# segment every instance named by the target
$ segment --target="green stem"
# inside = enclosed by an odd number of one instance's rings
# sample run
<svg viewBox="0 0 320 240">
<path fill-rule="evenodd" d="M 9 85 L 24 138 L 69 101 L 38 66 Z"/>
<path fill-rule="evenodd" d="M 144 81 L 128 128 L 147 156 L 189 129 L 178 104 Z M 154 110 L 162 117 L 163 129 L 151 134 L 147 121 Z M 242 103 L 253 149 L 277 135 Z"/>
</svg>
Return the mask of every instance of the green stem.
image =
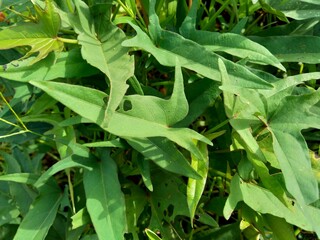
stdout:
<svg viewBox="0 0 320 240">
<path fill-rule="evenodd" d="M 24 130 L 29 131 L 27 127 L 26 127 L 22 121 L 12 108 L 5 98 L 1 92 L 0 91 L 0 96 L 2 100 L 3 100 L 10 110 L 14 115 L 18 121 L 24 129 Z"/>
<path fill-rule="evenodd" d="M 208 130 L 205 134 L 208 134 L 216 132 L 217 130 L 229 123 L 229 121 L 231 120 L 227 119 L 226 120 L 222 122 L 216 126 Z"/>
<path fill-rule="evenodd" d="M 121 0 L 117 0 L 117 1 L 126 12 L 134 19 L 135 19 L 135 15 L 134 14 L 131 10 L 127 8 L 127 7 L 124 3 L 123 4 Z"/>
<path fill-rule="evenodd" d="M 74 39 L 69 39 L 65 38 L 57 37 L 57 40 L 61 41 L 61 42 L 73 44 L 78 44 L 78 40 Z"/>
<path fill-rule="evenodd" d="M 1 138 L 5 138 L 17 135 L 30 132 L 29 130 L 24 130 L 10 134 L 8 134 L 1 136 L 0 135 L 0 140 Z"/>
<path fill-rule="evenodd" d="M 0 118 L 0 122 L 1 121 L 9 125 L 11 125 L 15 127 L 19 127 L 19 126 L 4 119 Z"/>
<path fill-rule="evenodd" d="M 72 1 L 70 0 L 68 0 L 66 1 L 68 9 L 71 13 L 74 13 L 74 9 L 72 5 Z"/>
</svg>

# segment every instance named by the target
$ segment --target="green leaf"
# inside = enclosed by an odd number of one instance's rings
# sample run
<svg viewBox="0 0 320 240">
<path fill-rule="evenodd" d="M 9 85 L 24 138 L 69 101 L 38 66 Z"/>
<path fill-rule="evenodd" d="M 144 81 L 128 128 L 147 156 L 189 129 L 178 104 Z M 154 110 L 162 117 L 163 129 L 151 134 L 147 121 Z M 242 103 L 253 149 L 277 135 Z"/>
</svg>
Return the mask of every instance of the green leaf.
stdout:
<svg viewBox="0 0 320 240">
<path fill-rule="evenodd" d="M 174 231 L 172 224 L 165 224 L 172 222 L 176 216 L 180 215 L 185 216 L 189 216 L 188 206 L 185 193 L 186 191 L 186 185 L 182 179 L 170 173 L 158 170 L 158 171 L 152 173 L 152 180 L 154 187 L 154 191 L 150 195 L 150 201 L 152 214 L 149 227 L 148 228 L 155 232 L 160 231 L 162 238 L 167 239 L 171 239 Z"/>
<path fill-rule="evenodd" d="M 29 184 L 33 185 L 37 180 L 39 177 L 40 176 L 36 174 L 24 173 L 13 173 L 11 174 L 1 175 L 0 177 L 0 181 L 9 181 L 19 183 Z"/>
<path fill-rule="evenodd" d="M 104 117 L 105 105 L 104 98 L 108 97 L 108 95 L 101 91 L 86 87 L 68 84 L 62 83 L 52 82 L 34 81 L 30 81 L 31 84 L 38 87 L 44 91 L 49 95 L 58 101 L 64 104 L 68 107 L 82 116 L 86 118 L 99 125 L 103 123 Z"/>
<path fill-rule="evenodd" d="M 50 228 L 53 223 L 57 213 L 62 197 L 60 189 L 55 181 L 51 179 L 48 183 L 39 189 L 40 193 L 39 197 L 35 200 L 27 214 L 21 223 L 13 240 L 35 239 L 40 240 L 45 238 Z"/>
<path fill-rule="evenodd" d="M 265 123 L 261 120 L 261 116 L 266 116 L 267 112 L 266 100 L 262 94 L 252 89 L 243 88 L 241 85 L 237 87 L 233 85 L 229 78 L 227 71 L 222 61 L 219 61 L 223 86 L 221 87 L 223 91 L 225 111 L 231 125 L 235 132 L 233 134 L 233 141 L 239 143 L 232 146 L 237 149 L 245 149 L 248 155 L 248 159 L 254 167 L 262 182 L 276 196 L 284 202 L 287 202 L 285 191 L 281 186 L 279 188 L 279 182 L 269 174 L 269 170 L 265 164 L 267 161 L 253 133 L 253 128 L 258 130 L 265 127 Z M 239 169 L 240 173 L 241 169 Z"/>
<path fill-rule="evenodd" d="M 123 186 L 125 194 L 126 209 L 126 213 L 128 229 L 128 233 L 132 233 L 134 238 L 132 239 L 139 239 L 138 234 L 142 233 L 141 232 L 137 227 L 139 226 L 141 215 L 142 215 L 147 203 L 147 196 L 145 191 L 139 186 L 132 182 L 128 183 Z"/>
<path fill-rule="evenodd" d="M 211 145 L 211 142 L 206 138 L 193 130 L 185 128 L 174 128 L 167 125 L 172 124 L 182 119 L 187 114 L 187 103 L 184 96 L 181 91 L 183 91 L 181 82 L 183 81 L 180 70 L 177 69 L 176 86 L 172 98 L 168 100 L 163 100 L 159 98 L 148 96 L 142 96 L 136 95 L 126 97 L 121 106 L 119 112 L 115 112 L 110 120 L 109 125 L 105 130 L 113 134 L 124 138 L 128 138 L 132 137 L 136 138 L 157 137 L 165 137 L 185 148 L 201 159 L 201 155 L 192 140 L 193 139 L 199 140 Z M 37 81 L 31 81 L 30 83 L 42 89 L 49 95 L 64 104 L 72 110 L 104 128 L 104 120 L 105 104 L 103 100 L 107 95 L 100 91 L 81 86 L 72 85 L 61 83 Z M 145 104 L 148 99 L 148 106 L 154 107 L 155 109 L 149 109 L 149 112 L 145 111 L 146 105 Z M 178 104 L 182 105 L 179 111 Z M 160 112 L 154 112 L 156 108 Z M 177 111 L 177 115 L 173 114 Z M 164 118 L 162 112 L 166 117 Z"/>
<path fill-rule="evenodd" d="M 93 168 L 92 162 L 96 159 L 94 159 L 91 154 L 89 157 L 84 157 L 76 155 L 72 155 L 63 159 L 56 163 L 52 166 L 44 173 L 41 176 L 34 185 L 34 186 L 38 188 L 42 186 L 47 182 L 50 177 L 59 172 L 66 169 L 76 167 L 84 168 L 89 170 Z"/>
<path fill-rule="evenodd" d="M 181 69 L 178 65 L 175 70 L 175 77 L 174 88 L 171 97 L 167 100 L 152 96 L 132 95 L 124 97 L 123 105 L 120 108 L 119 112 L 130 116 L 143 118 L 145 120 L 165 125 L 169 127 L 180 121 L 185 118 L 188 113 L 188 103 L 184 91 L 183 77 L 182 74 Z"/>
<path fill-rule="evenodd" d="M 94 68 L 83 60 L 80 53 L 79 49 L 74 49 L 67 52 L 54 53 L 50 53 L 46 58 L 31 65 L 35 59 L 35 57 L 30 57 L 26 59 L 20 61 L 12 62 L 8 64 L 0 66 L 0 77 L 12 80 L 23 82 L 27 82 L 33 80 L 51 80 L 59 78 L 65 78 L 84 77 L 93 75 L 99 72 Z"/>
<path fill-rule="evenodd" d="M 103 141 L 88 143 L 83 144 L 83 146 L 88 147 L 113 147 L 124 148 L 127 146 L 119 139 L 115 139 L 113 140 L 107 141 Z"/>
<path fill-rule="evenodd" d="M 272 36 L 268 37 L 268 36 L 261 37 L 253 36 L 249 38 L 254 41 L 264 46 L 265 47 L 282 62 L 299 62 L 306 63 L 315 64 L 319 63 L 320 49 L 319 51 L 320 45 L 320 37 L 314 36 L 290 36 L 286 35 L 284 36 Z"/>
<path fill-rule="evenodd" d="M 1 214 L 0 222 L 0 226 L 4 225 L 4 224 L 12 222 L 15 219 L 20 215 L 20 213 L 16 205 L 11 196 L 7 196 L 2 193 L 0 195 L 0 216 Z"/>
<path fill-rule="evenodd" d="M 82 226 L 86 225 L 90 223 L 90 217 L 88 212 L 86 208 L 83 208 L 80 210 L 71 217 L 72 221 L 72 228 L 75 229 Z"/>
<path fill-rule="evenodd" d="M 294 235 L 293 227 L 289 224 L 282 218 L 279 218 L 268 214 L 264 214 L 266 215 L 263 215 L 263 220 L 267 222 L 273 233 L 273 236 L 277 239 L 283 239 L 292 240 L 296 240 L 295 233 Z"/>
<path fill-rule="evenodd" d="M 182 120 L 174 125 L 176 127 L 187 127 L 200 116 L 203 114 L 208 107 L 212 106 L 221 93 L 221 91 L 219 88 L 220 84 L 217 82 L 207 78 L 203 78 L 205 79 L 200 79 L 196 81 L 191 84 L 186 85 L 185 91 L 186 97 L 189 103 L 189 110 L 187 116 Z"/>
<path fill-rule="evenodd" d="M 302 228 L 309 231 L 314 231 L 312 223 L 316 216 L 319 216 L 320 211 L 308 206 L 301 206 L 293 201 L 291 206 L 286 206 L 277 198 L 269 191 L 253 184 L 244 182 L 240 179 L 238 175 L 235 175 L 231 182 L 231 193 L 228 198 L 224 207 L 224 216 L 228 219 L 235 208 L 238 202 L 243 201 L 251 208 L 255 211 L 262 213 L 270 214 L 277 217 L 284 218 L 287 222 Z M 311 209 L 314 209 L 314 219 L 306 217 L 310 213 Z"/>
<path fill-rule="evenodd" d="M 153 40 L 137 26 L 131 24 L 137 33 L 135 37 L 129 40 L 123 41 L 124 46 L 139 48 L 151 53 L 162 65 L 169 66 L 175 66 L 178 64 L 185 68 L 195 71 L 204 76 L 213 80 L 220 81 L 220 74 L 218 68 L 218 62 L 219 56 L 213 52 L 209 51 L 202 46 L 190 40 L 186 39 L 179 34 L 161 29 L 159 24 L 159 20 L 154 11 L 154 7 L 155 1 L 151 1 L 149 13 L 150 13 L 150 20 L 149 30 Z M 226 66 L 229 72 L 232 81 L 242 83 L 253 88 L 269 88 L 271 85 L 259 77 L 255 75 L 246 68 L 240 65 L 227 60 L 224 60 Z"/>
<path fill-rule="evenodd" d="M 139 155 L 137 154 L 133 154 L 132 158 L 134 161 L 134 156 L 135 156 L 137 163 L 138 168 L 140 172 L 142 179 L 145 185 L 148 189 L 149 191 L 153 191 L 153 187 L 151 179 L 150 164 L 149 159 L 140 156 L 140 157 L 134 155 Z"/>
<path fill-rule="evenodd" d="M 279 11 L 280 11 L 287 17 L 300 20 L 304 19 L 320 17 L 320 6 L 319 2 L 314 1 L 310 0 L 258 0 L 262 2 Z"/>
<path fill-rule="evenodd" d="M 193 227 L 193 221 L 197 206 L 200 200 L 204 190 L 207 178 L 209 166 L 209 159 L 208 154 L 207 145 L 203 144 L 204 143 L 199 142 L 198 147 L 204 157 L 203 159 L 197 159 L 195 156 L 191 155 L 191 165 L 196 172 L 201 175 L 201 179 L 193 179 L 189 178 L 188 180 L 187 189 L 187 198 L 188 206 L 190 213 L 191 224 Z"/>
<path fill-rule="evenodd" d="M 121 191 L 121 187 L 118 178 L 116 164 L 110 156 L 108 151 L 103 151 L 100 162 L 95 162 L 93 169 L 91 171 L 85 170 L 83 179 L 86 196 L 86 206 L 99 239 L 122 239 L 126 228 L 125 205 L 124 195 Z"/>
<path fill-rule="evenodd" d="M 150 240 L 161 240 L 160 236 L 159 238 L 158 235 L 151 230 L 150 229 L 146 229 L 145 231 L 149 239 Z"/>
<path fill-rule="evenodd" d="M 128 87 L 126 82 L 129 77 L 133 76 L 134 67 L 133 57 L 128 56 L 128 49 L 122 46 L 121 44 L 126 38 L 125 34 L 108 19 L 100 28 L 94 30 L 94 21 L 90 13 L 88 6 L 82 1 L 75 1 L 75 4 L 78 14 L 77 18 L 71 17 L 70 19 L 73 24 L 78 35 L 78 42 L 82 45 L 81 52 L 84 59 L 90 64 L 106 74 L 109 79 L 111 89 L 108 101 L 103 124 L 106 128 L 108 126 L 108 122 L 122 99 Z"/>
<path fill-rule="evenodd" d="M 308 147 L 301 133 L 301 129 L 316 128 L 320 129 L 319 116 L 311 112 L 310 113 L 310 108 L 320 100 L 320 90 L 309 94 L 298 96 L 289 96 L 283 99 L 281 104 L 273 115 L 268 121 L 268 126 L 272 133 L 274 150 L 280 164 L 285 180 L 288 191 L 299 200 L 300 203 L 310 204 L 319 198 L 319 191 L 317 182 L 312 171 Z"/>
<path fill-rule="evenodd" d="M 155 137 L 145 138 L 144 139 L 138 138 L 125 138 L 131 146 L 142 154 L 148 159 L 149 159 L 162 168 L 168 171 L 175 173 L 195 179 L 199 179 L 199 175 L 196 170 L 191 167 L 188 161 L 180 151 L 176 147 L 173 143 L 164 138 Z"/>
<path fill-rule="evenodd" d="M 224 92 L 227 115 L 231 118 L 234 118 L 229 121 L 245 142 L 246 148 L 250 153 L 262 161 L 266 161 L 256 140 L 252 134 L 252 129 L 256 129 L 257 131 L 261 128 L 267 130 L 272 134 L 273 140 L 273 150 L 279 162 L 280 167 L 284 175 L 285 183 L 288 191 L 298 200 L 300 204 L 309 204 L 317 200 L 319 192 L 316 179 L 313 175 L 307 145 L 301 133 L 301 129 L 314 128 L 319 128 L 318 116 L 308 110 L 320 100 L 319 91 L 310 94 L 298 96 L 287 96 L 280 91 L 280 97 L 275 97 L 275 103 L 269 100 L 276 109 L 270 109 L 263 95 L 247 89 L 237 89 L 232 86 Z M 222 75 L 227 86 L 229 80 L 225 68 L 221 64 Z M 287 86 L 298 80 L 304 79 L 307 75 L 300 78 L 291 78 Z M 284 89 L 284 86 L 279 85 L 277 87 Z M 271 99 L 272 94 L 268 96 Z M 236 98 L 233 94 L 237 94 Z"/>
<path fill-rule="evenodd" d="M 192 6 L 190 10 L 188 15 L 180 28 L 180 32 L 184 37 L 193 41 L 203 46 L 208 50 L 216 52 L 222 51 L 235 56 L 242 58 L 246 58 L 250 61 L 259 64 L 269 64 L 278 68 L 284 71 L 286 71 L 277 58 L 270 53 L 267 49 L 260 45 L 241 35 L 232 33 L 226 33 L 220 34 L 216 32 L 212 32 L 200 30 L 196 30 L 195 25 L 196 27 L 197 13 L 198 1 L 193 1 Z"/>
<path fill-rule="evenodd" d="M 15 26 L 0 31 L 0 49 L 7 49 L 16 47 L 21 46 L 30 46 L 31 48 L 28 52 L 24 57 L 28 57 L 33 54 L 38 52 L 37 57 L 32 60 L 31 64 L 35 63 L 44 58 L 52 51 L 57 51 L 61 52 L 64 46 L 63 42 L 59 40 L 57 35 L 60 27 L 60 18 L 58 14 L 54 11 L 53 5 L 51 1 L 47 0 L 45 9 L 41 9 L 38 5 L 34 4 L 34 8 L 36 12 L 36 22 L 20 23 Z"/>
</svg>

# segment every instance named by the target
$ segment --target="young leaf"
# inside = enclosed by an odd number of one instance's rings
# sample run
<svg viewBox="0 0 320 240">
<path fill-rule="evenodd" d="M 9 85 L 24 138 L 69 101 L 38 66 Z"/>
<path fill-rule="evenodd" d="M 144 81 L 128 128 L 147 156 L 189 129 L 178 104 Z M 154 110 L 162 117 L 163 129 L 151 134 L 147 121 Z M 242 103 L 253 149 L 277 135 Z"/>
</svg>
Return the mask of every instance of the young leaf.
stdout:
<svg viewBox="0 0 320 240">
<path fill-rule="evenodd" d="M 118 178 L 117 167 L 113 159 L 109 155 L 109 151 L 103 151 L 100 162 L 95 162 L 94 166 L 92 170 L 85 170 L 83 179 L 86 196 L 86 206 L 94 226 L 99 239 L 122 239 L 126 228 L 125 205 L 124 195 L 121 191 L 121 187 Z"/>
<path fill-rule="evenodd" d="M 16 47 L 21 46 L 30 46 L 31 48 L 27 54 L 23 57 L 28 57 L 33 54 L 38 52 L 38 55 L 32 60 L 31 64 L 35 63 L 46 57 L 50 52 L 55 51 L 61 52 L 64 46 L 63 42 L 59 40 L 57 35 L 60 27 L 60 19 L 59 15 L 55 12 L 52 1 L 47 0 L 45 9 L 41 9 L 37 4 L 34 4 L 34 8 L 36 12 L 36 22 L 21 23 L 9 28 L 5 28 L 4 30 L 0 31 L 0 49 L 7 49 Z"/>
</svg>

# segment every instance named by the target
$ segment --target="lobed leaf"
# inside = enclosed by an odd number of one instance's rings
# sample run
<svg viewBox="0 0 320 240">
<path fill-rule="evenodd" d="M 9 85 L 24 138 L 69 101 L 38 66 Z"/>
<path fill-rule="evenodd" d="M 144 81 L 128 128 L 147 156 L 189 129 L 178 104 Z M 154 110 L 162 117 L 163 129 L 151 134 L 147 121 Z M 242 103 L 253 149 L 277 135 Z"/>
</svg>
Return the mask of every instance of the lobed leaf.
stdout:
<svg viewBox="0 0 320 240">
<path fill-rule="evenodd" d="M 194 71 L 208 78 L 218 81 L 220 81 L 220 75 L 218 65 L 219 56 L 193 41 L 186 39 L 179 34 L 161 29 L 158 18 L 154 9 L 155 1 L 150 1 L 149 18 L 149 30 L 151 38 L 137 26 L 130 24 L 135 30 L 137 34 L 134 38 L 124 41 L 123 46 L 139 48 L 151 53 L 162 65 L 169 66 L 176 66 L 178 62 L 183 67 Z M 234 82 L 253 88 L 266 88 L 271 87 L 271 85 L 251 72 L 246 68 L 240 65 L 224 59 L 225 65 L 229 71 L 230 77 Z"/>
<path fill-rule="evenodd" d="M 267 49 L 260 45 L 241 35 L 232 33 L 225 33 L 221 34 L 216 32 L 212 32 L 200 30 L 196 30 L 195 26 L 196 26 L 197 13 L 198 1 L 193 1 L 192 6 L 190 10 L 188 15 L 180 28 L 180 32 L 184 37 L 193 41 L 205 47 L 207 50 L 216 52 L 221 51 L 242 58 L 246 58 L 250 61 L 259 64 L 269 64 L 278 68 L 286 72 L 286 70 L 276 57 L 271 54 Z"/>
<path fill-rule="evenodd" d="M 131 111 L 115 112 L 110 120 L 109 126 L 104 129 L 115 135 L 125 138 L 165 137 L 178 144 L 184 148 L 190 151 L 201 159 L 201 155 L 192 140 L 193 139 L 199 140 L 211 145 L 211 142 L 206 138 L 193 130 L 185 128 L 174 128 L 160 122 L 156 122 L 143 112 L 135 111 L 135 107 L 139 109 L 143 109 L 143 107 L 139 106 L 139 102 L 134 102 L 135 106 L 131 102 L 132 106 L 131 113 L 127 114 Z M 104 128 L 104 118 L 105 104 L 103 100 L 107 95 L 103 92 L 85 87 L 53 82 L 31 81 L 30 83 L 44 90 L 46 93 L 62 103 L 83 117 L 88 119 Z M 176 101 L 174 96 L 172 100 L 163 101 L 160 99 L 155 99 L 149 96 L 132 96 L 130 99 L 145 97 L 147 99 L 153 99 L 157 102 L 160 102 L 159 107 L 169 112 L 176 111 L 176 103 L 171 103 L 171 101 Z M 175 116 L 168 117 L 169 124 L 172 121 L 178 121 L 186 114 L 184 109 L 178 120 Z M 141 101 L 144 107 L 146 102 Z M 177 89 L 176 91 L 182 91 Z M 168 106 L 168 109 L 164 108 Z M 123 105 L 121 108 L 124 109 Z M 126 100 L 122 103 L 124 104 Z"/>
<path fill-rule="evenodd" d="M 314 228 L 314 224 L 313 221 L 319 216 L 320 212 L 319 210 L 309 206 L 301 206 L 297 203 L 293 202 L 291 206 L 286 206 L 273 195 L 270 191 L 253 184 L 244 182 L 240 179 L 238 175 L 235 175 L 231 182 L 231 193 L 228 198 L 223 210 L 224 216 L 228 219 L 230 215 L 236 206 L 238 202 L 243 201 L 251 208 L 255 211 L 265 214 L 270 214 L 277 217 L 284 218 L 287 222 L 302 228 L 309 231 L 318 231 L 319 227 Z M 314 217 L 310 218 L 308 216 L 313 208 Z"/>
<path fill-rule="evenodd" d="M 249 90 L 242 89 L 240 90 L 228 88 L 224 93 L 226 96 L 225 103 L 229 117 L 234 117 L 230 121 L 235 130 L 239 133 L 245 144 L 248 151 L 262 161 L 266 161 L 262 153 L 260 148 L 252 134 L 252 127 L 258 129 L 258 126 L 264 127 L 272 134 L 273 140 L 273 150 L 282 171 L 287 189 L 301 204 L 310 204 L 318 199 L 319 191 L 317 186 L 317 182 L 312 172 L 308 148 L 300 130 L 312 127 L 319 128 L 318 117 L 316 114 L 310 112 L 310 108 L 320 100 L 318 91 L 308 95 L 294 96 L 288 96 L 280 94 L 276 99 L 277 103 L 270 106 L 278 108 L 276 110 L 270 109 L 266 109 L 268 106 L 263 95 L 255 93 Z M 228 81 L 227 72 L 221 68 L 225 84 Z M 260 123 L 254 120 L 255 117 L 261 121 Z M 232 93 L 236 94 L 239 97 L 235 98 Z M 299 80 L 292 78 L 291 81 Z"/>
<path fill-rule="evenodd" d="M 320 129 L 319 116 L 309 111 L 312 106 L 320 101 L 320 90 L 313 93 L 299 96 L 289 96 L 283 99 L 281 104 L 268 122 L 268 127 L 272 133 L 274 150 L 280 164 L 285 180 L 288 191 L 299 200 L 300 203 L 310 204 L 319 198 L 319 193 L 318 184 L 313 174 L 311 166 L 311 162 L 307 145 L 301 133 L 301 130 L 312 127 Z"/>
<path fill-rule="evenodd" d="M 21 23 L 9 28 L 5 28 L 4 30 L 0 31 L 0 49 L 5 49 L 14 48 L 20 46 L 30 46 L 31 48 L 24 57 L 25 58 L 30 56 L 33 54 L 38 52 L 38 55 L 32 60 L 31 64 L 35 63 L 46 57 L 50 52 L 55 51 L 61 52 L 64 46 L 63 42 L 59 40 L 58 35 L 57 36 L 60 26 L 60 19 L 59 15 L 55 11 L 52 2 L 47 0 L 46 3 L 45 9 L 41 9 L 37 4 L 34 4 L 34 8 L 36 12 L 36 22 L 25 23 Z"/>
<path fill-rule="evenodd" d="M 82 45 L 81 52 L 83 57 L 88 63 L 97 68 L 109 78 L 110 86 L 110 92 L 105 114 L 103 125 L 107 127 L 108 123 L 123 97 L 128 87 L 126 83 L 127 79 L 132 76 L 134 71 L 133 58 L 128 55 L 128 49 L 122 46 L 121 44 L 126 38 L 125 34 L 109 20 L 106 20 L 102 27 L 95 29 L 94 20 L 90 13 L 89 7 L 82 1 L 75 1 L 75 5 L 77 10 L 77 17 L 73 16 L 70 19 L 78 35 L 79 44 Z"/>
</svg>

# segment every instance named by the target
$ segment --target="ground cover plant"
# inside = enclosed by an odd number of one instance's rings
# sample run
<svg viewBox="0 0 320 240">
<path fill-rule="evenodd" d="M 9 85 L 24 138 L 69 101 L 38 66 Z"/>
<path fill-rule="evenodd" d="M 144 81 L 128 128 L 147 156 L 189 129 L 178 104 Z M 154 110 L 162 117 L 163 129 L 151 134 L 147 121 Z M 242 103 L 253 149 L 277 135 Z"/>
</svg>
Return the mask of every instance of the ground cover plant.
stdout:
<svg viewBox="0 0 320 240">
<path fill-rule="evenodd" d="M 320 120 L 319 64 L 320 60 L 320 2 L 315 0 L 186 0 L 64 0 L 1 0 L 0 8 L 0 239 L 116 239 L 316 239 L 320 237 L 320 202 L 319 198 L 320 164 L 319 156 Z"/>
</svg>

